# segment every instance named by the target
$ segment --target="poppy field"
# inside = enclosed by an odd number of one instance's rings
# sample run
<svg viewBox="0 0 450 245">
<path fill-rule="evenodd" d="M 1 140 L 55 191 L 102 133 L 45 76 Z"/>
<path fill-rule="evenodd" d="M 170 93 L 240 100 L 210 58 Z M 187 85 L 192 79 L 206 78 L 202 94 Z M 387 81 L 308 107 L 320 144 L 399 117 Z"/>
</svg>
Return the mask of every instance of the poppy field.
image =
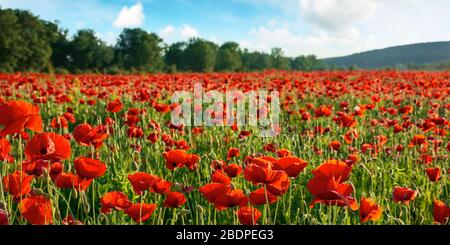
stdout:
<svg viewBox="0 0 450 245">
<path fill-rule="evenodd" d="M 310 225 L 329 224 L 399 224 L 448 224 L 450 197 L 450 72 L 394 71 L 331 71 L 313 72 L 267 71 L 250 73 L 205 73 L 126 75 L 90 75 L 0 74 L 0 224 L 23 225 L 27 224 L 46 225 L 110 225 L 133 224 L 151 225 L 276 224 Z M 219 125 L 175 125 L 170 116 L 177 106 L 170 98 L 177 91 L 192 91 L 194 83 L 200 83 L 205 91 L 214 90 L 224 94 L 228 90 L 247 92 L 264 90 L 278 92 L 280 112 L 275 134 L 270 137 L 261 137 L 261 126 L 230 123 Z M 258 117 L 268 113 L 269 109 L 258 111 Z M 275 99 L 268 96 L 266 103 Z"/>
</svg>

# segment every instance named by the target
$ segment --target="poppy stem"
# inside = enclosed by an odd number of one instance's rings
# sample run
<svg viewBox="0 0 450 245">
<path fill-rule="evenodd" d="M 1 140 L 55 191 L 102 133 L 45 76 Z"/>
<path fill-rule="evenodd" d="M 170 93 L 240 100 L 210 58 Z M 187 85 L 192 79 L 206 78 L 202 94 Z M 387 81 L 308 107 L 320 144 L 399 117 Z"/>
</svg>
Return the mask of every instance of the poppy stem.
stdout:
<svg viewBox="0 0 450 245">
<path fill-rule="evenodd" d="M 266 220 L 267 218 L 266 223 L 270 223 L 270 218 L 271 216 L 269 203 L 267 190 L 267 186 L 265 183 L 264 187 L 265 199 L 266 199 L 265 210 L 267 209 L 268 215 L 268 217 L 264 217 Z"/>
</svg>

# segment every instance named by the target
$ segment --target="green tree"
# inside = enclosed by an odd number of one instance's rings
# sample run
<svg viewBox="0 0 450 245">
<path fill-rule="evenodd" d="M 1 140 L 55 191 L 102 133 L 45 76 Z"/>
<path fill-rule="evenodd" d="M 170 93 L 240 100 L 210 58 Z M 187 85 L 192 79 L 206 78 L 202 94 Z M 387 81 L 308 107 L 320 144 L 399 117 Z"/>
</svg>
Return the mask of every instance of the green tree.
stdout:
<svg viewBox="0 0 450 245">
<path fill-rule="evenodd" d="M 149 33 L 139 28 L 131 29 L 128 28 L 123 30 L 119 37 L 118 43 L 116 45 L 116 62 L 125 69 L 135 69 L 141 71 L 148 71 L 152 72 L 159 71 L 163 68 L 164 63 L 162 58 L 163 50 L 163 41 L 160 37 L 153 33 Z"/>
<path fill-rule="evenodd" d="M 196 72 L 211 72 L 215 69 L 217 50 L 217 45 L 209 41 L 204 40 L 199 38 L 192 38 L 189 42 L 186 48 L 183 53 L 183 63 L 186 68 L 191 71 Z"/>
<path fill-rule="evenodd" d="M 241 69 L 242 65 L 241 56 L 241 52 L 239 46 L 239 44 L 234 42 L 226 42 L 220 46 L 218 50 L 216 66 L 216 70 L 221 71 L 236 71 L 240 69 Z"/>
<path fill-rule="evenodd" d="M 95 35 L 94 31 L 89 29 L 82 29 L 84 30 L 79 30 L 72 40 L 69 44 L 68 50 L 69 58 L 69 65 L 72 71 L 96 70 L 105 68 L 110 65 L 112 60 L 113 60 L 114 54 L 113 50 L 97 37 Z"/>
<path fill-rule="evenodd" d="M 41 20 L 37 17 L 27 11 L 7 9 L 0 9 L 0 70 L 12 72 L 13 71 L 42 71 L 48 68 L 50 63 L 51 49 L 46 22 Z"/>
<path fill-rule="evenodd" d="M 290 68 L 289 59 L 284 56 L 284 53 L 282 49 L 280 48 L 272 48 L 271 53 L 272 62 L 273 68 L 280 70 L 289 70 Z"/>
<path fill-rule="evenodd" d="M 168 70 L 173 71 L 178 71 L 185 70 L 185 66 L 183 58 L 185 47 L 186 49 L 187 43 L 185 42 L 177 42 L 168 46 L 165 53 L 164 60 Z"/>
</svg>

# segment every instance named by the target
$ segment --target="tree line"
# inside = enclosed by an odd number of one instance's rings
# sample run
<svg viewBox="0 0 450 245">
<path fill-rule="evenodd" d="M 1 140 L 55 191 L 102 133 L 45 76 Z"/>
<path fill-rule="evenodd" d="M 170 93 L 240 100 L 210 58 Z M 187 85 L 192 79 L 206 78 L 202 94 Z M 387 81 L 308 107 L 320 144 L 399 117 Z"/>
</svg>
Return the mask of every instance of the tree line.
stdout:
<svg viewBox="0 0 450 245">
<path fill-rule="evenodd" d="M 80 73 L 84 72 L 105 73 L 172 72 L 210 72 L 217 71 L 222 72 L 257 71 L 271 69 L 308 71 L 325 69 L 325 65 L 314 55 L 300 56 L 294 58 L 286 57 L 281 48 L 273 48 L 270 53 L 251 51 L 241 48 L 237 42 L 226 42 L 220 45 L 201 38 L 193 38 L 186 42 L 178 42 L 171 44 L 166 44 L 157 34 L 148 32 L 139 28 L 124 28 L 114 46 L 108 45 L 95 35 L 94 31 L 89 29 L 78 30 L 74 37 L 69 37 L 68 30 L 60 27 L 58 22 L 51 22 L 43 20 L 28 11 L 13 9 L 4 9 L 0 8 L 0 72 L 9 72 L 26 71 L 33 72 Z"/>
</svg>

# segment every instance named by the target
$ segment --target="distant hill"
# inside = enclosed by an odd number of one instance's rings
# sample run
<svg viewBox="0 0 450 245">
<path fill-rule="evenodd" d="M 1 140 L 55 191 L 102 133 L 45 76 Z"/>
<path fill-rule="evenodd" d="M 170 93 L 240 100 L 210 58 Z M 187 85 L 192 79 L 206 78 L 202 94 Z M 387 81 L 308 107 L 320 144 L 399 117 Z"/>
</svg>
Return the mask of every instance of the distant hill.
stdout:
<svg viewBox="0 0 450 245">
<path fill-rule="evenodd" d="M 355 66 L 359 68 L 367 68 L 372 69 L 376 68 L 395 67 L 401 65 L 405 66 L 410 65 L 416 65 L 418 66 L 427 64 L 438 63 L 446 61 L 450 61 L 450 41 L 446 41 L 444 42 L 437 42 L 421 43 L 398 46 L 368 51 L 354 54 L 346 56 L 322 59 L 324 63 L 331 66 L 346 67 Z"/>
</svg>

